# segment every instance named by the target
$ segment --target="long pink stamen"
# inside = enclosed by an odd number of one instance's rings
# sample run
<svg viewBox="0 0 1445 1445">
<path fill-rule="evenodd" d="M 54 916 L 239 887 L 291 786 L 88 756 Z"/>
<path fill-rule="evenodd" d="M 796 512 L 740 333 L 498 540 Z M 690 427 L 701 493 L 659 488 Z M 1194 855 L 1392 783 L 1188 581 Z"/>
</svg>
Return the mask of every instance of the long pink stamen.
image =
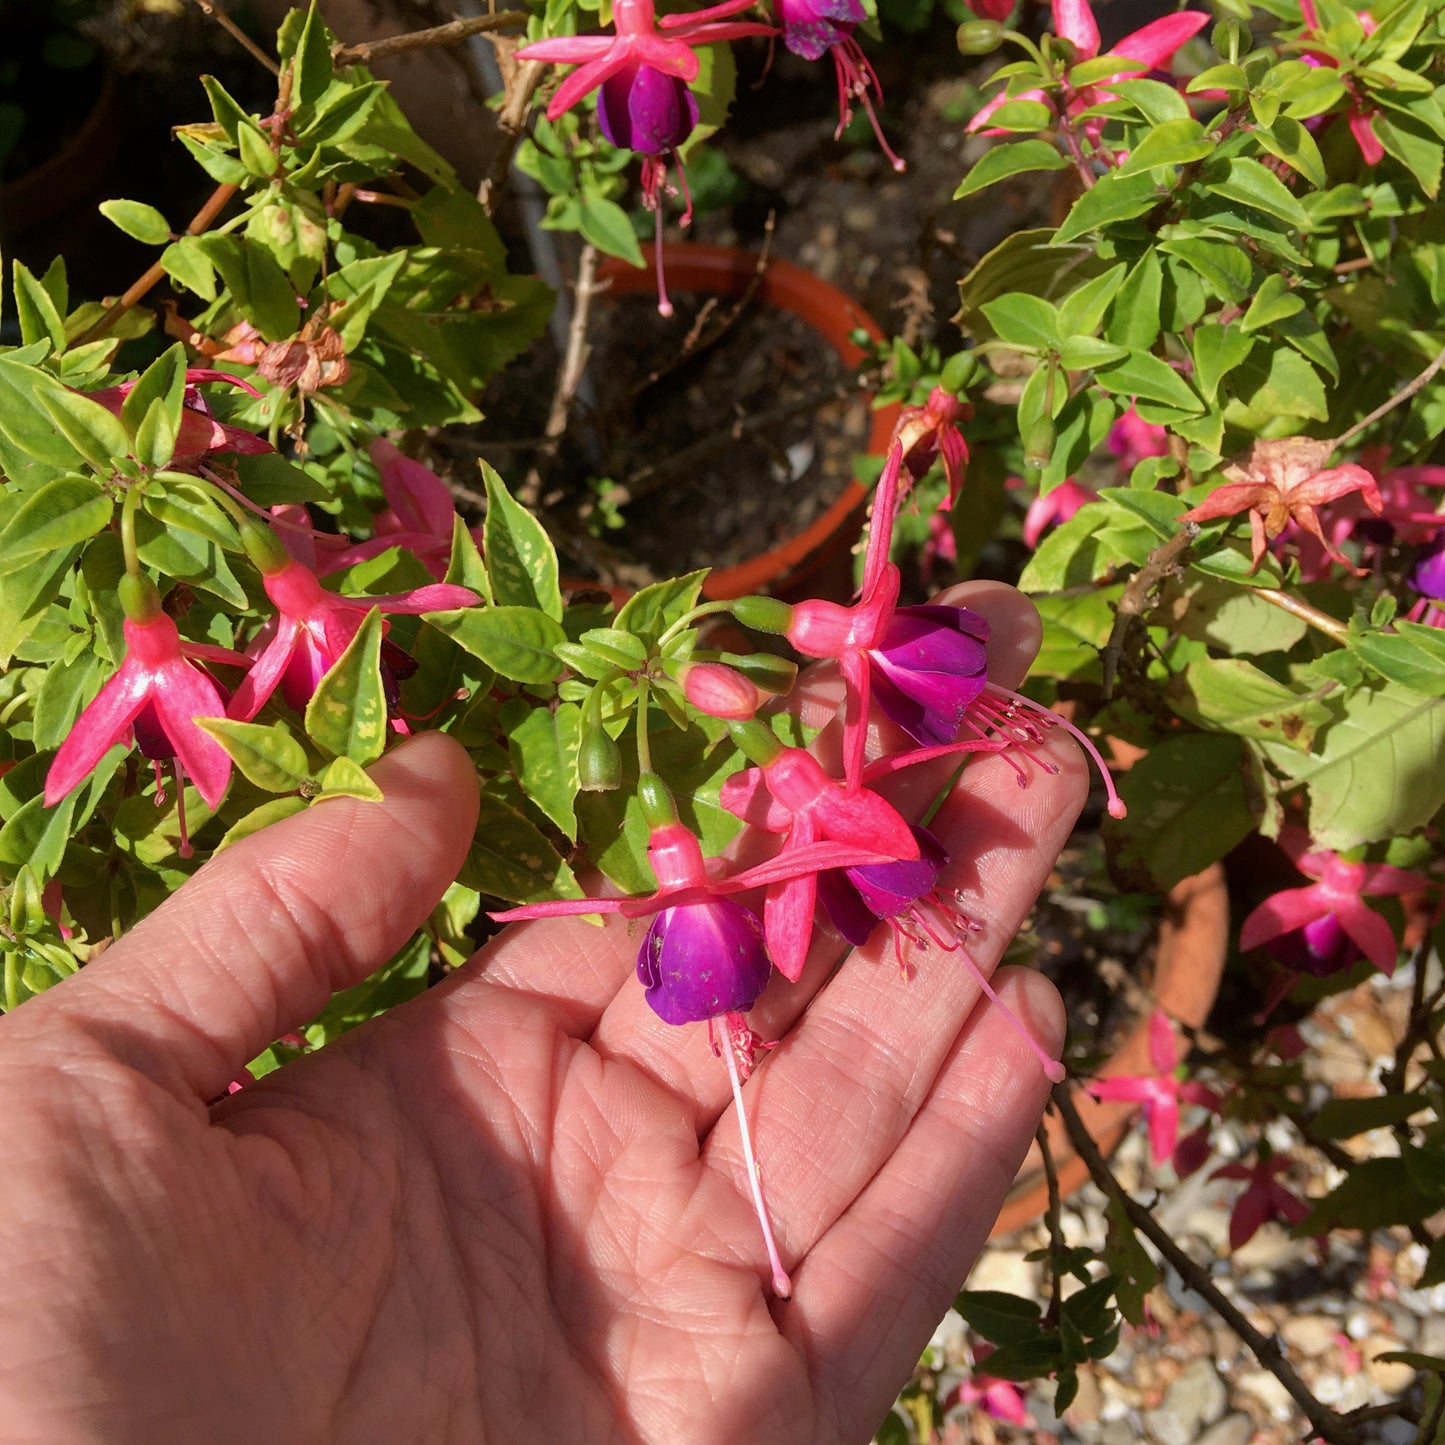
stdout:
<svg viewBox="0 0 1445 1445">
<path fill-rule="evenodd" d="M 658 312 L 664 317 L 671 317 L 674 313 L 674 309 L 666 290 L 662 255 L 663 235 L 663 226 L 662 209 L 660 202 L 655 206 L 655 267 L 658 295 Z"/>
<path fill-rule="evenodd" d="M 870 96 L 870 90 L 877 90 L 881 100 L 882 93 L 876 74 L 857 42 L 851 38 L 834 46 L 833 51 L 839 75 L 839 87 L 862 102 L 878 143 L 896 173 L 907 171 L 907 163 L 892 150 L 883 133 Z M 844 102 L 840 110 L 840 125 L 835 139 L 841 134 L 852 115 L 851 107 Z"/>
<path fill-rule="evenodd" d="M 783 1267 L 773 1234 L 761 1189 L 760 1174 L 754 1157 L 736 1058 L 731 1037 L 724 1040 L 723 1054 L 728 1070 L 737 1113 L 741 1142 L 750 1190 L 761 1228 L 771 1268 L 773 1288 L 779 1298 L 788 1299 L 792 1294 L 792 1282 Z"/>
<path fill-rule="evenodd" d="M 679 222 L 680 228 L 686 229 L 690 226 L 693 214 L 693 201 L 688 185 L 684 167 L 675 150 L 672 154 L 672 160 L 675 167 L 685 208 Z"/>
<path fill-rule="evenodd" d="M 1002 1002 L 979 966 L 972 958 L 967 949 L 960 945 L 957 951 L 973 974 L 985 996 L 999 1009 L 1007 1022 L 1038 1058 L 1046 1076 L 1054 1083 L 1062 1082 L 1066 1076 L 1066 1070 L 1060 1061 L 1050 1058 L 1034 1039 L 1014 1013 Z"/>
<path fill-rule="evenodd" d="M 1127 816 L 1127 807 L 1117 792 L 1109 769 L 1095 745 L 1083 732 L 1067 719 L 1020 694 L 990 682 L 986 686 L 989 693 L 1009 699 L 1016 705 L 1034 713 L 1055 725 L 1062 726 L 1084 749 L 1099 770 L 1108 798 L 1107 810 L 1112 818 L 1121 819 Z"/>
</svg>

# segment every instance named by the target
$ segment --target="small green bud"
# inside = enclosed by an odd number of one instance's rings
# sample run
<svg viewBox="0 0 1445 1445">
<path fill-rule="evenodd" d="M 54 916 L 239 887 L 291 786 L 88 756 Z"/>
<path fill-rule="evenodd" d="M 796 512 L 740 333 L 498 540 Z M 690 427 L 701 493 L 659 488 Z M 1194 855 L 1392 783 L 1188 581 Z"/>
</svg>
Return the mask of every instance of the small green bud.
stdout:
<svg viewBox="0 0 1445 1445">
<path fill-rule="evenodd" d="M 579 747 L 578 760 L 579 788 L 585 792 L 605 792 L 615 790 L 620 786 L 622 775 L 622 756 L 618 745 L 602 727 L 596 726 L 585 735 Z"/>
<path fill-rule="evenodd" d="M 1032 424 L 1024 438 L 1024 450 L 1023 463 L 1026 468 L 1043 469 L 1051 461 L 1056 439 L 1056 431 L 1053 419 L 1044 414 Z"/>
<path fill-rule="evenodd" d="M 966 56 L 978 56 L 987 54 L 997 49 L 1003 39 L 1004 27 L 999 21 L 979 18 L 966 21 L 959 25 L 956 32 L 956 41 L 959 52 Z"/>
<path fill-rule="evenodd" d="M 974 351 L 965 351 L 956 354 L 945 363 L 940 374 L 940 387 L 955 396 L 961 395 L 973 381 L 978 371 L 979 365 L 977 355 Z"/>
<path fill-rule="evenodd" d="M 742 722 L 729 722 L 729 731 L 734 741 L 750 762 L 763 768 L 775 760 L 783 750 L 783 744 L 769 728 L 756 720 Z"/>
<path fill-rule="evenodd" d="M 117 585 L 117 594 L 126 617 L 132 622 L 140 624 L 150 622 L 160 615 L 162 610 L 160 595 L 154 583 L 142 573 L 127 573 L 121 577 Z"/>
<path fill-rule="evenodd" d="M 645 821 L 650 828 L 665 827 L 680 821 L 672 793 L 659 775 L 650 772 L 642 774 L 639 779 L 637 793 Z"/>
<path fill-rule="evenodd" d="M 721 660 L 739 671 L 758 688 L 773 694 L 785 695 L 792 690 L 798 670 L 796 663 L 770 653 L 742 655 L 728 653 L 723 655 Z"/>
<path fill-rule="evenodd" d="M 239 524 L 241 540 L 248 557 L 263 575 L 272 575 L 284 569 L 291 559 L 274 531 L 266 524 L 248 519 Z"/>
<path fill-rule="evenodd" d="M 739 623 L 756 631 L 785 636 L 792 624 L 792 608 L 787 604 L 773 598 L 761 596 L 749 596 L 733 600 L 730 605 L 733 614 Z"/>
</svg>

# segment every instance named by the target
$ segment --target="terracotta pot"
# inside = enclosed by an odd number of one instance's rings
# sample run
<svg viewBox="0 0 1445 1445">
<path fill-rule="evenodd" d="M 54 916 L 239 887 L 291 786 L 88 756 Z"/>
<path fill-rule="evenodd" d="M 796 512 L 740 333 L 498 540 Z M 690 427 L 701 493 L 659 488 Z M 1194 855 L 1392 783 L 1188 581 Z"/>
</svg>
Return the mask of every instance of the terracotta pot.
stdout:
<svg viewBox="0 0 1445 1445">
<path fill-rule="evenodd" d="M 1219 989 L 1229 938 L 1229 902 L 1223 867 L 1219 864 L 1180 882 L 1168 894 L 1157 947 L 1152 995 L 1157 1005 L 1182 1024 L 1202 1028 Z M 1044 1216 L 1049 1194 L 1037 1145 L 1032 1147 L 991 1233 L 997 1237 Z M 1114 1149 L 1138 1110 L 1137 1104 L 1098 1101 L 1079 1090 L 1073 1098 L 1081 1119 L 1104 1154 Z M 1152 1073 L 1149 1045 L 1149 1020 L 1147 1015 L 1138 1020 L 1120 1048 L 1099 1072 L 1099 1076 Z M 1045 1119 L 1062 1195 L 1077 1190 L 1088 1178 L 1087 1168 L 1071 1149 L 1062 1121 L 1055 1113 Z"/>
<path fill-rule="evenodd" d="M 831 558 L 856 541 L 869 490 L 855 480 L 808 527 L 771 550 L 733 566 L 712 571 L 702 588 L 705 598 L 718 599 L 797 587 Z M 769 259 L 755 294 L 761 302 L 799 317 L 829 343 L 846 367 L 855 366 L 864 353 L 849 337 L 858 328 L 876 340 L 884 339 L 882 329 L 854 300 L 813 274 L 783 259 Z M 737 248 L 678 242 L 661 248 L 668 291 L 693 291 L 735 297 L 745 292 L 757 276 L 758 256 Z M 639 269 L 611 257 L 599 267 L 598 277 L 617 295 L 652 291 L 655 285 L 651 268 Z M 874 411 L 867 451 L 880 456 L 885 452 L 899 414 L 898 404 Z"/>
</svg>

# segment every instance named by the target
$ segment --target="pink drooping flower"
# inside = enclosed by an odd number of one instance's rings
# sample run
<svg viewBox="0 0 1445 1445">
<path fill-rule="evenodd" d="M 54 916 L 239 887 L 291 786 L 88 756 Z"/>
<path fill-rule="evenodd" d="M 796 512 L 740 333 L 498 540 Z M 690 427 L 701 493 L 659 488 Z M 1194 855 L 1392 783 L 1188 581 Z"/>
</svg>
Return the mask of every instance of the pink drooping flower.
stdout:
<svg viewBox="0 0 1445 1445">
<path fill-rule="evenodd" d="M 1107 448 L 1118 460 L 1121 469 L 1127 476 L 1140 461 L 1150 457 L 1167 455 L 1169 450 L 1168 434 L 1164 426 L 1145 422 L 1134 407 L 1129 407 L 1111 427 L 1106 440 Z"/>
<path fill-rule="evenodd" d="M 126 616 L 122 625 L 127 647 L 125 660 L 74 724 L 48 769 L 44 794 L 46 807 L 56 805 L 88 776 L 105 752 L 132 734 L 143 756 L 157 761 L 173 759 L 193 782 L 210 808 L 218 807 L 229 781 L 232 766 L 230 756 L 195 723 L 198 718 L 223 717 L 227 708 L 219 688 L 192 659 L 245 666 L 248 659 L 227 649 L 182 640 L 174 621 L 162 611 L 154 585 L 142 577 L 126 577 L 121 587 Z"/>
<path fill-rule="evenodd" d="M 725 808 L 762 830 L 785 836 L 778 861 L 799 857 L 825 842 L 875 854 L 868 863 L 917 858 L 920 848 L 906 820 L 878 794 L 861 786 L 851 789 L 828 776 L 810 752 L 785 746 L 759 724 L 735 724 L 734 735 L 757 765 L 734 775 L 723 785 L 720 801 Z M 791 870 L 791 876 L 779 879 L 767 889 L 764 908 L 765 935 L 774 963 L 787 978 L 795 981 L 801 974 L 811 940 L 818 871 Z"/>
<path fill-rule="evenodd" d="M 1351 77 L 1345 75 L 1340 78 L 1351 98 L 1346 114 L 1347 122 L 1364 161 L 1371 166 L 1379 164 L 1385 157 L 1385 148 L 1373 128 L 1374 117 L 1379 113 L 1378 108 L 1365 104 L 1356 92 Z M 1300 0 L 1302 17 L 1307 35 L 1318 34 L 1322 29 L 1314 0 Z M 1320 51 L 1306 48 L 1302 57 L 1308 65 L 1338 68 L 1338 62 L 1334 57 Z M 1377 22 L 1367 9 L 1355 13 L 1365 36 L 1373 33 Z"/>
<path fill-rule="evenodd" d="M 1048 492 L 1034 497 L 1028 506 L 1023 521 L 1023 539 L 1028 548 L 1035 549 L 1047 530 L 1068 520 L 1083 507 L 1099 499 L 1095 492 L 1070 478 Z M 1027 485 L 1021 478 L 1010 478 L 1007 485 L 1022 487 Z"/>
<path fill-rule="evenodd" d="M 915 481 L 921 480 L 937 460 L 941 459 L 947 487 L 946 502 L 949 507 L 956 502 L 964 481 L 969 458 L 969 450 L 960 425 L 972 417 L 974 406 L 941 387 L 933 387 L 923 407 L 911 406 L 902 408 L 892 439 L 902 448 L 902 462 Z"/>
<path fill-rule="evenodd" d="M 1230 1216 L 1229 1239 L 1231 1249 L 1241 1249 L 1267 1221 L 1277 1220 L 1291 1226 L 1299 1223 L 1309 1214 L 1309 1206 L 1294 1193 L 1278 1182 L 1277 1176 L 1289 1167 L 1289 1156 L 1272 1155 L 1266 1146 L 1261 1146 L 1256 1162 L 1251 1166 L 1236 1163 L 1223 1166 L 1210 1175 L 1211 1179 L 1247 1180 L 1248 1185 L 1235 1202 Z"/>
<path fill-rule="evenodd" d="M 1153 69 L 1167 69 L 1176 51 L 1210 21 L 1207 12 L 1184 11 L 1164 16 L 1125 36 L 1107 54 L 1131 63 L 1099 83 L 1076 86 L 1066 84 L 1062 98 L 1064 115 L 1072 118 L 1116 98 L 1109 86 L 1113 82 L 1143 76 Z M 1052 0 L 1053 26 L 1055 33 L 1075 46 L 1076 63 L 1099 57 L 1101 37 L 1089 0 Z M 971 132 L 984 129 L 992 116 L 1009 98 L 1005 90 L 985 104 L 965 128 Z M 1012 98 L 1036 100 L 1057 109 L 1054 98 L 1042 90 L 1032 90 Z M 1097 140 L 1105 121 L 1098 116 L 1084 121 L 1084 132 Z"/>
<path fill-rule="evenodd" d="M 906 164 L 887 144 L 872 101 L 875 94 L 882 103 L 882 92 L 878 77 L 854 35 L 855 27 L 868 17 L 861 0 L 778 0 L 778 14 L 782 22 L 784 43 L 789 50 L 807 60 L 816 60 L 828 52 L 834 60 L 839 104 L 839 121 L 834 138 L 839 138 L 853 117 L 852 102 L 857 99 L 864 107 L 880 147 L 896 172 L 906 171 Z"/>
<path fill-rule="evenodd" d="M 1256 440 L 1245 460 L 1222 469 L 1227 480 L 1201 503 L 1182 514 L 1181 522 L 1202 522 L 1249 511 L 1253 570 L 1260 566 L 1270 539 L 1278 536 L 1291 521 L 1315 538 L 1333 560 L 1353 572 L 1359 572 L 1324 533 L 1316 509 L 1351 493 L 1358 493 L 1372 512 L 1379 516 L 1384 507 L 1374 477 L 1362 466 L 1350 462 L 1334 467 L 1325 466 L 1334 448 L 1334 441 L 1298 437 Z"/>
<path fill-rule="evenodd" d="M 961 1382 L 944 1400 L 944 1409 L 950 1409 L 957 1404 L 975 1404 L 981 1406 L 990 1417 L 1020 1427 L 1033 1428 L 1036 1422 L 1029 1412 L 1022 1392 L 1013 1384 L 988 1375 L 985 1366 L 988 1356 L 994 1352 L 994 1346 L 980 1344 L 974 1348 L 975 1367 L 971 1376 Z"/>
<path fill-rule="evenodd" d="M 1089 1092 L 1098 1100 L 1138 1103 L 1143 1107 L 1148 1127 L 1151 1158 L 1157 1168 L 1174 1154 L 1178 1137 L 1181 1101 L 1214 1110 L 1220 1102 L 1214 1091 L 1201 1084 L 1181 1077 L 1179 1048 L 1172 1021 L 1162 1009 L 1156 1009 L 1151 1016 L 1149 1042 L 1154 1073 L 1146 1075 L 1117 1075 L 1096 1080 L 1087 1086 Z"/>
<path fill-rule="evenodd" d="M 313 571 L 288 555 L 272 531 L 253 523 L 242 527 L 243 542 L 262 574 L 263 585 L 278 614 L 263 628 L 251 645 L 252 667 L 231 701 L 230 716 L 244 721 L 254 717 L 279 686 L 289 705 L 303 711 L 326 672 L 338 661 L 373 607 L 385 613 L 417 614 L 472 606 L 480 600 L 471 590 L 450 584 L 434 584 L 399 594 L 351 598 L 324 590 Z"/>
<path fill-rule="evenodd" d="M 1386 895 L 1419 892 L 1429 887 L 1431 880 L 1422 874 L 1388 865 L 1345 862 L 1329 850 L 1310 848 L 1308 836 L 1299 828 L 1285 827 L 1278 842 L 1302 873 L 1315 880 L 1310 886 L 1277 892 L 1254 910 L 1240 928 L 1240 949 L 1246 951 L 1266 945 L 1294 975 L 1304 972 L 1323 977 L 1349 966 L 1363 955 L 1385 974 L 1393 974 L 1399 950 L 1393 930 L 1383 917 L 1365 904 L 1362 895 Z"/>
<path fill-rule="evenodd" d="M 267 440 L 245 429 L 218 422 L 212 415 L 204 394 L 198 388 L 203 383 L 221 382 L 238 387 L 253 396 L 261 395 L 249 383 L 227 372 L 204 368 L 189 368 L 186 373 L 186 383 L 174 453 L 168 465 L 173 470 L 184 471 L 192 469 L 209 455 L 221 453 L 256 455 L 273 452 L 274 448 Z M 133 380 L 84 394 L 119 418 L 126 399 L 139 382 Z"/>
</svg>

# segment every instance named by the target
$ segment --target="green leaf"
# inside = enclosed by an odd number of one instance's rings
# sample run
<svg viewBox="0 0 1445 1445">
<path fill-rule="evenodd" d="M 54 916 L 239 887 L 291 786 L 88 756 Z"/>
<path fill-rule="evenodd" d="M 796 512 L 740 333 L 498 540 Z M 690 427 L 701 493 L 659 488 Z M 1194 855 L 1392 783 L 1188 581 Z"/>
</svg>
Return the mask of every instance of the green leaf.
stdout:
<svg viewBox="0 0 1445 1445">
<path fill-rule="evenodd" d="M 118 417 L 104 407 L 81 394 L 56 383 L 37 387 L 35 396 L 55 427 L 96 470 L 108 475 L 114 472 L 117 463 L 131 454 L 131 440 Z"/>
<path fill-rule="evenodd" d="M 1404 1093 L 1362 1098 L 1330 1098 L 1322 1105 L 1310 1126 L 1311 1137 L 1323 1139 L 1340 1139 L 1351 1138 L 1373 1129 L 1386 1128 L 1405 1123 L 1415 1114 L 1431 1107 L 1429 1096 L 1418 1093 Z"/>
<path fill-rule="evenodd" d="M 984 304 L 981 309 L 1000 340 L 1013 345 L 1036 350 L 1049 350 L 1059 342 L 1058 313 L 1055 307 L 1038 296 L 1014 292 Z"/>
<path fill-rule="evenodd" d="M 1310 215 L 1282 182 L 1258 161 L 1247 157 L 1235 157 L 1218 166 L 1210 166 L 1204 178 L 1204 183 L 1209 192 L 1222 198 L 1252 207 L 1284 222 L 1294 230 L 1305 233 L 1313 229 Z"/>
<path fill-rule="evenodd" d="M 1185 262 L 1225 301 L 1242 302 L 1250 293 L 1254 271 L 1248 255 L 1235 244 L 1198 237 L 1183 237 L 1164 241 L 1158 248 L 1166 254 L 1178 257 Z"/>
<path fill-rule="evenodd" d="M 108 670 L 105 661 L 93 650 L 85 650 L 71 662 L 59 661 L 48 666 L 35 705 L 31 740 L 38 752 L 58 748 L 69 733 L 84 706 L 98 691 Z"/>
<path fill-rule="evenodd" d="M 1440 1206 L 1414 1182 L 1403 1157 L 1387 1157 L 1354 1161 L 1342 1183 L 1316 1202 L 1310 1214 L 1295 1227 L 1294 1233 L 1300 1237 L 1325 1233 L 1336 1228 L 1358 1228 L 1367 1230 L 1417 1223 L 1433 1214 Z"/>
<path fill-rule="evenodd" d="M 1254 819 L 1245 794 L 1245 745 L 1236 737 L 1201 732 L 1160 742 L 1120 780 L 1119 788 L 1130 813 L 1123 822 L 1105 824 L 1105 840 L 1112 868 L 1122 886 L 1138 891 L 1163 892 L 1218 860 L 1253 830 Z"/>
<path fill-rule="evenodd" d="M 970 1327 L 993 1344 L 1004 1344 L 1031 1340 L 1039 1337 L 1041 1312 L 1037 1302 L 998 1290 L 964 1290 L 956 1296 L 953 1307 Z"/>
<path fill-rule="evenodd" d="M 528 685 L 552 682 L 563 669 L 555 650 L 566 642 L 566 636 L 558 622 L 535 608 L 516 606 L 493 606 L 426 614 L 429 623 L 502 676 Z"/>
<path fill-rule="evenodd" d="M 330 85 L 333 74 L 331 55 L 332 38 L 314 0 L 307 12 L 296 48 L 293 65 L 293 100 L 307 106 L 315 104 Z"/>
<path fill-rule="evenodd" d="M 614 256 L 638 267 L 643 266 L 644 261 L 637 236 L 625 211 L 613 201 L 595 193 L 584 198 L 580 211 L 578 228 L 583 238 L 608 255 Z"/>
<path fill-rule="evenodd" d="M 698 570 L 642 588 L 623 605 L 613 622 L 614 628 L 654 641 L 697 603 L 707 571 Z"/>
<path fill-rule="evenodd" d="M 1445 697 L 1445 639 L 1441 639 L 1435 629 L 1402 621 L 1395 632 L 1372 631 L 1364 633 L 1351 633 L 1347 644 L 1353 653 L 1383 677 L 1424 696 Z"/>
<path fill-rule="evenodd" d="M 8 574 L 44 555 L 55 552 L 86 540 L 102 530 L 110 521 L 113 510 L 112 500 L 93 479 L 75 476 L 59 478 L 25 495 L 0 534 L 0 575 Z"/>
<path fill-rule="evenodd" d="M 43 794 L 31 798 L 12 814 L 0 829 L 0 866 L 13 870 L 28 864 L 42 882 L 54 876 L 60 868 L 70 836 L 73 815 L 81 792 L 77 788 L 53 808 L 46 808 Z"/>
<path fill-rule="evenodd" d="M 1312 135 L 1299 121 L 1288 116 L 1280 115 L 1267 127 L 1255 127 L 1254 137 L 1263 148 L 1290 166 L 1314 187 L 1324 188 L 1328 183 L 1322 156 Z"/>
<path fill-rule="evenodd" d="M 1105 332 L 1107 339 L 1134 348 L 1147 349 L 1153 346 L 1160 333 L 1163 272 L 1161 261 L 1155 250 L 1150 249 L 1129 272 L 1114 302 Z"/>
<path fill-rule="evenodd" d="M 380 609 L 373 607 L 343 654 L 321 680 L 305 711 L 305 726 L 310 737 L 331 754 L 345 756 L 364 766 L 380 756 L 386 743 L 387 707 L 380 667 L 382 624 Z"/>
<path fill-rule="evenodd" d="M 1207 403 L 1214 404 L 1221 382 L 1247 359 L 1255 341 L 1235 324 L 1204 323 L 1195 329 L 1192 341 L 1195 385 Z"/>
<path fill-rule="evenodd" d="M 1290 287 L 1284 276 L 1279 273 L 1272 273 L 1262 282 L 1239 325 L 1244 332 L 1252 333 L 1286 319 L 1303 310 L 1305 305 L 1304 299 Z"/>
<path fill-rule="evenodd" d="M 1317 752 L 1307 758 L 1274 744 L 1262 744 L 1271 762 L 1288 777 L 1309 787 L 1309 830 L 1316 845 L 1338 851 L 1412 832 L 1426 824 L 1445 803 L 1445 702 L 1392 686 L 1357 688 L 1343 699 L 1343 716 L 1322 731 Z"/>
<path fill-rule="evenodd" d="M 252 810 L 230 827 L 213 850 L 212 857 L 236 843 L 268 826 L 305 810 L 308 805 L 307 799 L 298 795 L 292 795 L 272 799 Z"/>
<path fill-rule="evenodd" d="M 146 245 L 164 245 L 171 239 L 172 228 L 162 213 L 153 206 L 132 200 L 116 199 L 100 202 L 99 211 L 123 232 Z"/>
<path fill-rule="evenodd" d="M 1050 142 L 1038 138 L 995 146 L 987 151 L 973 166 L 953 195 L 954 200 L 962 199 L 1009 177 L 1023 173 L 1066 169 L 1070 161 Z"/>
<path fill-rule="evenodd" d="M 1372 122 L 1374 132 L 1388 154 L 1405 166 L 1415 178 L 1426 195 L 1432 200 L 1438 198 L 1445 147 L 1429 130 L 1397 112 L 1387 114 L 1382 110 L 1375 113 Z"/>
<path fill-rule="evenodd" d="M 1273 651 L 1288 652 L 1307 635 L 1308 625 L 1290 613 L 1268 603 L 1252 591 L 1213 580 L 1199 580 L 1182 592 L 1167 599 L 1163 606 L 1168 625 L 1181 634 L 1231 653 L 1261 654 Z"/>
<path fill-rule="evenodd" d="M 291 793 L 310 781 L 310 770 L 304 749 L 298 741 L 276 725 L 263 725 L 224 718 L 197 718 L 197 725 L 220 745 L 248 780 L 266 792 Z"/>
<path fill-rule="evenodd" d="M 1281 741 L 1300 752 L 1309 753 L 1317 730 L 1331 720 L 1332 712 L 1324 703 L 1299 694 L 1242 658 L 1204 658 L 1195 660 L 1171 679 L 1164 692 L 1171 709 L 1187 720 L 1207 729 L 1271 741 Z"/>
<path fill-rule="evenodd" d="M 1124 361 L 1096 371 L 1096 383 L 1112 394 L 1156 401 L 1188 413 L 1197 413 L 1204 410 L 1204 406 L 1180 374 L 1153 354 L 1143 350 L 1131 352 Z"/>
<path fill-rule="evenodd" d="M 263 247 L 249 240 L 233 236 L 202 237 L 199 243 L 230 291 L 244 314 L 268 340 L 289 339 L 298 328 L 300 316 L 294 288 L 279 264 Z"/>
<path fill-rule="evenodd" d="M 236 143 L 239 130 L 243 125 L 254 124 L 252 117 L 234 99 L 220 82 L 214 76 L 202 75 L 201 81 L 212 107 L 215 120 L 232 144 Z"/>
<path fill-rule="evenodd" d="M 187 370 L 184 349 L 178 342 L 161 355 L 142 375 L 123 403 L 120 421 L 135 437 L 134 456 L 145 466 L 152 469 L 165 468 L 173 456 L 181 421 Z"/>
<path fill-rule="evenodd" d="M 194 293 L 209 304 L 216 299 L 215 271 L 197 237 L 183 236 L 167 246 L 160 259 L 162 267 L 170 278 Z"/>
<path fill-rule="evenodd" d="M 28 346 L 42 340 L 48 340 L 54 352 L 62 352 L 66 346 L 65 325 L 59 310 L 41 282 L 17 259 L 13 265 L 14 292 L 23 343 Z"/>
<path fill-rule="evenodd" d="M 1060 363 L 1067 371 L 1082 371 L 1092 369 L 1122 360 L 1130 354 L 1128 348 L 1093 337 L 1079 336 L 1061 342 L 1057 350 Z"/>
<path fill-rule="evenodd" d="M 1156 126 L 1189 117 L 1189 104 L 1174 85 L 1145 79 L 1126 79 L 1111 84 L 1108 89 L 1137 108 L 1151 125 Z"/>
<path fill-rule="evenodd" d="M 1121 262 L 1069 293 L 1058 305 L 1058 333 L 1061 338 L 1090 337 L 1098 329 L 1108 308 L 1124 283 L 1127 273 L 1127 266 Z"/>
<path fill-rule="evenodd" d="M 142 504 L 148 514 L 167 526 L 189 531 L 223 549 L 239 551 L 241 547 L 239 533 L 227 513 L 214 501 L 213 497 L 197 479 L 170 472 L 158 473 L 155 480 L 164 484 L 163 490 L 153 485 L 148 488 Z"/>
<path fill-rule="evenodd" d="M 1054 125 L 1055 117 L 1050 107 L 1040 101 L 1019 98 L 1007 101 L 990 115 L 988 124 L 991 128 L 1009 131 L 1047 131 Z"/>
<path fill-rule="evenodd" d="M 483 792 L 474 840 L 456 881 L 483 894 L 520 904 L 555 898 L 576 898 L 584 895 L 567 863 L 536 826 L 520 813 L 488 793 Z"/>
<path fill-rule="evenodd" d="M 559 570 L 556 554 L 548 535 L 536 518 L 513 498 L 499 474 L 485 462 L 481 463 L 488 504 L 483 529 L 483 545 L 488 573 L 497 602 L 502 605 L 538 609 L 554 620 L 561 619 L 563 607 L 559 584 Z"/>
<path fill-rule="evenodd" d="M 453 516 L 453 535 L 448 567 L 443 580 L 447 583 L 466 587 L 480 595 L 486 604 L 491 605 L 494 601 L 490 580 L 470 528 L 459 514 Z"/>
<path fill-rule="evenodd" d="M 1056 242 L 1062 244 L 1114 223 L 1143 215 L 1152 209 L 1168 192 L 1162 192 L 1156 180 L 1147 174 L 1120 174 L 1116 171 L 1106 175 L 1076 201 L 1056 235 Z"/>
<path fill-rule="evenodd" d="M 1163 122 L 1146 133 L 1117 170 L 1117 174 L 1130 175 L 1162 168 L 1182 165 L 1205 158 L 1213 153 L 1214 143 L 1206 133 L 1202 124 L 1193 118 L 1182 118 Z"/>
<path fill-rule="evenodd" d="M 563 702 L 554 707 L 538 706 L 524 699 L 513 699 L 503 704 L 499 713 L 517 776 L 530 802 L 540 809 L 570 840 L 576 837 L 575 799 L 579 788 L 578 757 L 581 735 L 581 707 Z"/>
<path fill-rule="evenodd" d="M 320 802 L 332 798 L 347 797 L 370 802 L 381 802 L 384 796 L 383 791 L 363 768 L 349 757 L 341 756 L 332 760 L 318 780 L 320 790 L 313 801 Z"/>
<path fill-rule="evenodd" d="M 235 457 L 231 462 L 239 477 L 246 496 L 257 505 L 267 508 L 287 502 L 325 502 L 330 500 L 330 492 L 301 466 L 275 453 Z"/>
</svg>

